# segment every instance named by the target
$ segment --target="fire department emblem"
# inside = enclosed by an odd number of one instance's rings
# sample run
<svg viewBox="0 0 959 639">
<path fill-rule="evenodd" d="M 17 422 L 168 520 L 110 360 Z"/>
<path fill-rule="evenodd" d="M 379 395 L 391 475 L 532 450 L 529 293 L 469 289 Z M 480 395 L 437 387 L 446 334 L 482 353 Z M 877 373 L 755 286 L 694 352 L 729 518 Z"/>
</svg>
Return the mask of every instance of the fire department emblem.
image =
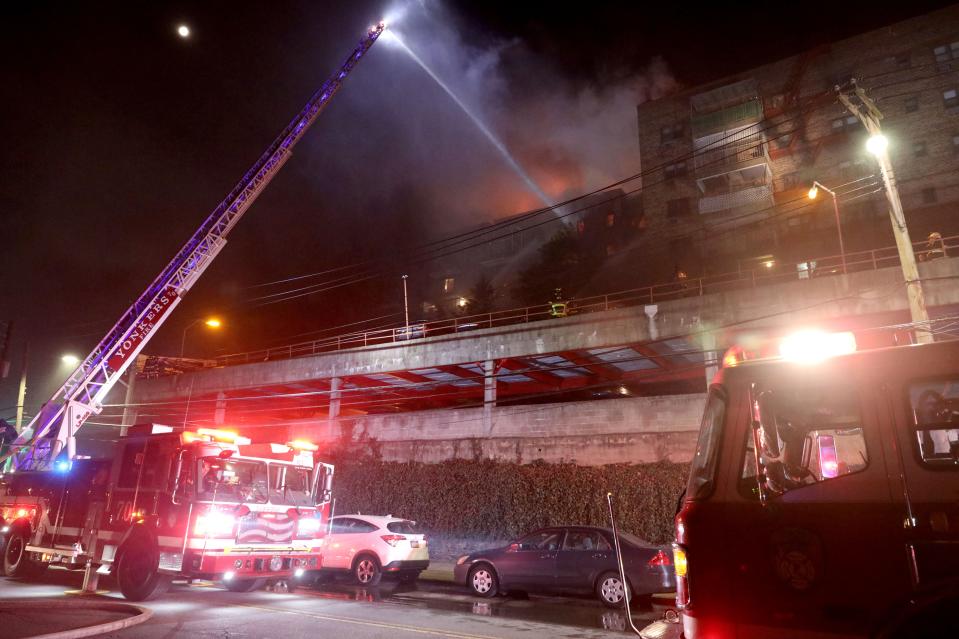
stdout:
<svg viewBox="0 0 959 639">
<path fill-rule="evenodd" d="M 772 535 L 773 561 L 776 574 L 782 582 L 795 590 L 802 591 L 808 590 L 820 576 L 822 563 L 822 557 L 821 546 L 818 538 L 806 530 L 790 528 L 778 531 Z"/>
</svg>

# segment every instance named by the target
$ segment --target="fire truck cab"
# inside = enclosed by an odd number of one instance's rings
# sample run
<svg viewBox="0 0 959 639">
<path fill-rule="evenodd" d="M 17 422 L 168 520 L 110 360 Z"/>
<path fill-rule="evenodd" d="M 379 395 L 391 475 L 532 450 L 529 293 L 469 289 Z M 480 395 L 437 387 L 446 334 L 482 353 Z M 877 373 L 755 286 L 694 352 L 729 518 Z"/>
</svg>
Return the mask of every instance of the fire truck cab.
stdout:
<svg viewBox="0 0 959 639">
<path fill-rule="evenodd" d="M 956 607 L 959 602 L 959 341 L 856 351 L 853 334 L 807 334 L 781 346 L 782 357 L 757 361 L 729 361 L 711 383 L 686 492 L 676 519 L 675 562 L 682 634 L 687 639 L 874 637 L 959 637 Z"/>
<path fill-rule="evenodd" d="M 136 601 L 149 599 L 165 591 L 174 577 L 221 580 L 228 589 L 243 592 L 257 589 L 268 579 L 290 579 L 320 566 L 322 543 L 330 513 L 333 466 L 312 460 L 316 447 L 305 442 L 250 445 L 250 441 L 227 431 L 201 429 L 195 432 L 177 431 L 161 425 L 131 426 L 128 435 L 120 439 L 113 459 L 58 461 L 52 471 L 11 472 L 0 478 L 0 512 L 3 536 L 3 571 L 9 577 L 25 579 L 37 576 L 50 564 L 114 575 L 124 597 Z"/>
</svg>

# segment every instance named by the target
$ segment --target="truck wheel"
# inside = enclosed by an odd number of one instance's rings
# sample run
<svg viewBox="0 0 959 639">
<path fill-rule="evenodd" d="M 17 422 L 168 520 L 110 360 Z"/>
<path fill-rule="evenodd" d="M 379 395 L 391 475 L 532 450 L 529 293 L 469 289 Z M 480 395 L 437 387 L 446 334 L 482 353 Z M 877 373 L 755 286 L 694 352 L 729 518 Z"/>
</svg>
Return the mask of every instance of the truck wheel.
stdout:
<svg viewBox="0 0 959 639">
<path fill-rule="evenodd" d="M 378 585 L 382 577 L 381 569 L 378 561 L 373 557 L 369 555 L 362 555 L 356 561 L 353 567 L 353 575 L 357 584 L 365 586 L 373 586 Z"/>
<path fill-rule="evenodd" d="M 223 582 L 226 589 L 232 592 L 245 593 L 261 589 L 266 584 L 266 579 L 234 579 L 236 578 Z"/>
<path fill-rule="evenodd" d="M 26 580 L 38 579 L 46 570 L 47 564 L 30 559 L 27 554 L 26 549 L 28 542 L 27 534 L 23 528 L 16 528 L 9 533 L 3 555 L 3 569 L 6 576 L 12 578 Z"/>
<path fill-rule="evenodd" d="M 159 558 L 158 553 L 150 542 L 140 539 L 129 541 L 120 556 L 117 568 L 117 581 L 121 592 L 126 599 L 133 601 L 146 601 L 166 592 L 172 581 L 172 576 L 159 573 L 158 568 Z"/>
</svg>

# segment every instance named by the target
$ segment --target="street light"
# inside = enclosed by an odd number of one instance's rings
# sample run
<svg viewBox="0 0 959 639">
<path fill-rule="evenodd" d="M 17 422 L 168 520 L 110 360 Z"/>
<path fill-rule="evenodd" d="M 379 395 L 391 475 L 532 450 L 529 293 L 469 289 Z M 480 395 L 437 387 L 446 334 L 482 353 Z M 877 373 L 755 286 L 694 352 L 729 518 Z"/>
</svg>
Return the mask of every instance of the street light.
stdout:
<svg viewBox="0 0 959 639">
<path fill-rule="evenodd" d="M 816 200 L 820 188 L 828 193 L 832 196 L 841 258 L 842 272 L 846 274 L 846 264 L 843 237 L 842 233 L 837 194 L 832 190 L 815 180 L 808 192 L 809 199 Z"/>
<path fill-rule="evenodd" d="M 65 365 L 70 366 L 76 366 L 80 362 L 79 358 L 75 355 L 69 353 L 62 355 L 61 360 Z"/>
<path fill-rule="evenodd" d="M 883 134 L 874 134 L 867 139 L 866 146 L 867 151 L 874 155 L 878 156 L 884 153 L 888 147 L 888 140 Z"/>
<path fill-rule="evenodd" d="M 182 334 L 180 355 L 180 359 L 182 359 L 184 355 L 186 335 L 190 328 L 199 323 L 202 322 L 210 329 L 219 329 L 222 325 L 221 320 L 215 317 L 210 317 L 208 318 L 199 318 L 187 325 Z"/>
</svg>

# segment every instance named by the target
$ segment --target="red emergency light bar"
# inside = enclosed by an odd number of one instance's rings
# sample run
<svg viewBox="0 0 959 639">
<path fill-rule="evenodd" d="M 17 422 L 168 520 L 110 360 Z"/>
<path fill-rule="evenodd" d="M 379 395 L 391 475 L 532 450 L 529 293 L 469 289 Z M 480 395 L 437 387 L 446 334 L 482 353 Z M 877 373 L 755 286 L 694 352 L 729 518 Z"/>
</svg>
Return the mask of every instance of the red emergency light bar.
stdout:
<svg viewBox="0 0 959 639">
<path fill-rule="evenodd" d="M 722 362 L 723 367 L 734 367 L 748 361 L 777 359 L 804 364 L 815 364 L 830 358 L 855 352 L 857 348 L 855 335 L 851 332 L 828 332 L 813 330 L 805 330 L 774 340 L 770 340 L 753 347 L 746 347 L 739 345 L 729 348 L 724 355 Z"/>
</svg>

